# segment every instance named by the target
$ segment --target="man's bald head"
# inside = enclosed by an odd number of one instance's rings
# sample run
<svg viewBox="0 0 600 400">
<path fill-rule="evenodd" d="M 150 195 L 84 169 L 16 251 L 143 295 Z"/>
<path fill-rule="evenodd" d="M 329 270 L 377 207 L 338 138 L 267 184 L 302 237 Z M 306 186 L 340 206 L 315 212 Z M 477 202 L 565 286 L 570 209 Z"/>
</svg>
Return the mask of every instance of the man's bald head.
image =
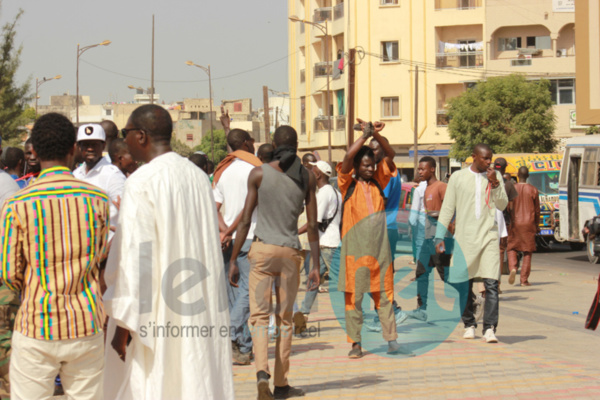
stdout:
<svg viewBox="0 0 600 400">
<path fill-rule="evenodd" d="M 103 120 L 100 124 L 104 130 L 104 132 L 105 130 L 107 149 L 110 144 L 110 142 L 118 137 L 118 128 L 116 124 L 112 121 L 108 120 Z"/>
<path fill-rule="evenodd" d="M 247 131 L 240 129 L 232 129 L 227 136 L 227 142 L 233 151 L 239 150 L 244 144 L 244 142 L 250 139 L 250 135 Z"/>
<path fill-rule="evenodd" d="M 282 146 L 287 146 L 292 147 L 297 149 L 298 143 L 297 133 L 294 128 L 290 126 L 285 125 L 277 128 L 273 136 L 273 144 L 275 148 Z"/>
<path fill-rule="evenodd" d="M 139 107 L 133 111 L 130 117 L 130 121 L 135 127 L 144 131 L 151 137 L 154 142 L 163 142 L 170 143 L 173 129 L 173 125 L 171 117 L 168 111 L 164 108 L 160 106 L 152 104 L 148 104 Z"/>
<path fill-rule="evenodd" d="M 519 168 L 518 173 L 518 177 L 519 181 L 523 181 L 524 182 L 528 179 L 529 175 L 529 171 L 527 167 L 523 166 Z"/>
<path fill-rule="evenodd" d="M 490 146 L 484 143 L 480 143 L 474 146 L 473 153 L 480 154 L 483 152 L 492 152 L 492 150 Z"/>
</svg>

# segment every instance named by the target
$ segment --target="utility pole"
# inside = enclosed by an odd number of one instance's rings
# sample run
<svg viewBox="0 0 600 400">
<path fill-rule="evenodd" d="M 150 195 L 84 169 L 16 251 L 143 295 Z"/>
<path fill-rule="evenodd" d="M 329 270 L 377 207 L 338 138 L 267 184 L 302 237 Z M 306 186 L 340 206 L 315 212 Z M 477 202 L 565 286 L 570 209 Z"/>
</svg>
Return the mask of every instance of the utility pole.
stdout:
<svg viewBox="0 0 600 400">
<path fill-rule="evenodd" d="M 353 128 L 354 124 L 355 92 L 355 67 L 356 49 L 352 47 L 349 51 L 348 70 L 349 68 L 348 79 L 348 97 L 347 116 L 348 114 L 347 123 L 348 138 L 347 141 L 347 148 L 348 150 L 354 141 L 354 132 Z"/>
<path fill-rule="evenodd" d="M 268 92 L 268 88 L 267 86 L 263 86 L 263 91 L 264 109 L 264 113 L 265 135 L 265 143 L 270 143 L 270 124 L 269 111 Z"/>
<path fill-rule="evenodd" d="M 414 111 L 414 177 L 416 177 L 418 172 L 418 113 L 418 80 L 419 68 L 420 67 L 416 66 L 415 71 L 415 88 Z"/>
<path fill-rule="evenodd" d="M 154 90 L 155 92 L 154 85 L 154 52 L 155 44 L 154 40 L 155 36 L 154 14 L 153 13 L 152 20 L 152 45 L 151 58 L 152 56 L 151 65 L 151 77 L 150 104 L 154 104 Z"/>
</svg>

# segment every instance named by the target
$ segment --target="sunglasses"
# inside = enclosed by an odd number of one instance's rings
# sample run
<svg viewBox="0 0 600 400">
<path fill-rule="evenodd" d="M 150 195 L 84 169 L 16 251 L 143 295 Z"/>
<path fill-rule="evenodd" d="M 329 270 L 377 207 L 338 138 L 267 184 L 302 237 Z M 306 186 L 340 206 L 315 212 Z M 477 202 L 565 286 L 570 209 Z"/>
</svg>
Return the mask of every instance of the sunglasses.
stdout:
<svg viewBox="0 0 600 400">
<path fill-rule="evenodd" d="M 123 128 L 120 132 L 123 139 L 125 139 L 129 132 L 132 131 L 140 130 L 142 129 L 136 128 L 132 128 L 128 129 Z"/>
</svg>

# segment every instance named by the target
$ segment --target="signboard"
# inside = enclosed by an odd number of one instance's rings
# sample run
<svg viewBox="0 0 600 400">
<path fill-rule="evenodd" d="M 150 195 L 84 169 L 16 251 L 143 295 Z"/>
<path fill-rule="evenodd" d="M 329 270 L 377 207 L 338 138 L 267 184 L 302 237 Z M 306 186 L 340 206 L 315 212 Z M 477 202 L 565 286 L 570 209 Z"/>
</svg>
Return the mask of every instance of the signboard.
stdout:
<svg viewBox="0 0 600 400">
<path fill-rule="evenodd" d="M 589 127 L 585 126 L 581 126 L 577 125 L 576 114 L 576 110 L 570 110 L 569 114 L 570 116 L 569 121 L 570 129 L 586 129 Z"/>
<path fill-rule="evenodd" d="M 575 10 L 575 0 L 553 0 L 553 12 L 574 12 Z"/>
</svg>

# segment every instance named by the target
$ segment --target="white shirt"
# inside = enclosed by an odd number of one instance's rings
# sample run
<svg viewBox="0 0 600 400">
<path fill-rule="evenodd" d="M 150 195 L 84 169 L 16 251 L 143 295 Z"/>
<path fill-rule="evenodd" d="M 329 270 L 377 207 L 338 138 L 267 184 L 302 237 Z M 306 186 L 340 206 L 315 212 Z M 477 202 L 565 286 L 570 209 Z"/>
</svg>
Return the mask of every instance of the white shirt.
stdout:
<svg viewBox="0 0 600 400">
<path fill-rule="evenodd" d="M 331 218 L 333 219 L 327 228 L 325 232 L 319 231 L 319 243 L 321 247 L 335 248 L 339 246 L 341 240 L 339 227 L 341 219 L 342 209 L 342 199 L 341 194 L 330 185 L 325 185 L 316 193 L 317 207 L 317 221 L 322 222 Z"/>
<path fill-rule="evenodd" d="M 414 191 L 413 194 L 411 206 L 411 210 L 409 218 L 409 224 L 415 227 L 418 221 L 423 227 L 425 224 L 425 216 L 424 199 L 425 191 L 427 187 L 427 181 L 422 181 Z"/>
<path fill-rule="evenodd" d="M 72 172 L 74 177 L 96 186 L 108 194 L 110 201 L 110 225 L 116 227 L 118 220 L 118 209 L 113 203 L 118 197 L 122 197 L 126 177 L 117 167 L 111 164 L 103 157 L 91 170 L 86 172 L 88 166 L 84 163 Z M 113 237 L 113 232 L 109 231 L 109 239 Z"/>
<path fill-rule="evenodd" d="M 15 181 L 9 174 L 2 170 L 0 170 L 0 209 L 1 209 L 5 201 L 11 197 L 14 193 L 20 190 L 19 186 Z"/>
<path fill-rule="evenodd" d="M 223 173 L 217 183 L 213 191 L 215 202 L 225 205 L 225 212 L 223 216 L 224 222 L 230 227 L 242 211 L 244 207 L 247 194 L 248 177 L 254 166 L 240 159 L 236 159 Z M 252 215 L 250 228 L 246 239 L 253 239 L 256 222 L 256 208 Z M 235 231 L 231 237 L 235 240 Z"/>
</svg>

